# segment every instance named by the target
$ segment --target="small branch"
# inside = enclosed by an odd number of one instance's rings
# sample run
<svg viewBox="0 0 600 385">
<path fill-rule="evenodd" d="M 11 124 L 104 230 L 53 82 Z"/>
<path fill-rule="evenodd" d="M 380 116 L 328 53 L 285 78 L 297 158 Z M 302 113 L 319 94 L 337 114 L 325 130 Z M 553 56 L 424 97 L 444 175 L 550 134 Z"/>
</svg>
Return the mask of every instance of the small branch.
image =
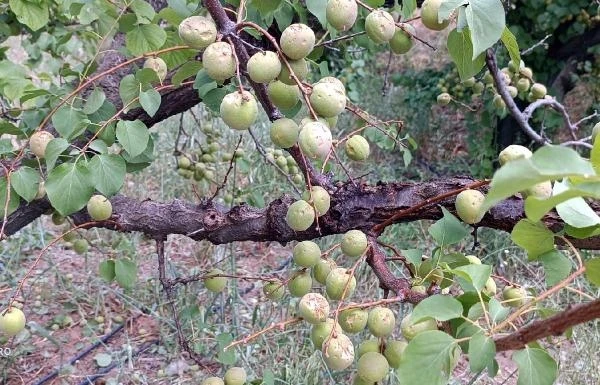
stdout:
<svg viewBox="0 0 600 385">
<path fill-rule="evenodd" d="M 232 159 L 230 160 L 229 167 L 225 175 L 223 182 L 219 185 L 210 199 L 214 199 L 225 186 L 226 186 L 229 174 L 230 174 L 234 167 L 236 161 L 235 156 L 232 156 Z M 242 141 L 243 137 L 241 134 L 233 152 L 235 155 L 235 152 L 239 147 Z"/>
<path fill-rule="evenodd" d="M 289 319 L 276 323 L 272 323 L 270 326 L 252 334 L 242 339 L 238 340 L 232 342 L 223 349 L 226 350 L 241 344 L 246 344 L 254 339 L 271 331 L 276 329 L 282 331 L 287 327 L 300 322 L 304 319 L 298 317 Z"/>
<path fill-rule="evenodd" d="M 520 55 L 523 56 L 525 56 L 529 54 L 534 50 L 539 47 L 545 44 L 546 41 L 551 37 L 552 37 L 552 34 L 548 34 L 542 39 L 536 43 L 532 46 L 522 51 L 521 51 Z"/>
<path fill-rule="evenodd" d="M 355 37 L 360 36 L 366 34 L 365 30 L 360 32 L 358 32 L 341 36 L 340 36 L 336 38 L 321 42 L 315 45 L 315 48 L 321 46 L 325 46 L 342 41 L 354 38 Z"/>
</svg>

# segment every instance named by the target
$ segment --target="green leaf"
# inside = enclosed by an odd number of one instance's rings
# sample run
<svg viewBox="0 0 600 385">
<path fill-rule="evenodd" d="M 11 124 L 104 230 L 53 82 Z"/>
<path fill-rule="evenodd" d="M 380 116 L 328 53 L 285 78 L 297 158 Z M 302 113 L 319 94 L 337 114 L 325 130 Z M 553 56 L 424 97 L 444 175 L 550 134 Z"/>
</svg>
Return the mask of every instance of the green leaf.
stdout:
<svg viewBox="0 0 600 385">
<path fill-rule="evenodd" d="M 11 123 L 1 120 L 0 121 L 0 135 L 6 134 L 13 135 L 19 135 L 23 133 L 18 127 Z"/>
<path fill-rule="evenodd" d="M 465 9 L 467 23 L 471 32 L 471 37 L 473 48 L 473 53 L 472 58 L 473 60 L 487 49 L 493 46 L 501 37 L 505 28 L 505 11 L 501 0 L 478 0 L 476 1 L 469 1 L 469 5 Z"/>
<path fill-rule="evenodd" d="M 94 190 L 93 185 L 91 172 L 87 169 L 86 164 L 82 161 L 75 163 L 70 162 L 62 164 L 53 169 L 48 175 L 45 185 L 48 198 L 53 206 L 61 215 L 66 216 L 82 209 L 86 205 Z"/>
<path fill-rule="evenodd" d="M 411 17 L 416 9 L 417 7 L 417 1 L 415 0 L 403 0 L 401 4 L 402 4 L 401 14 L 403 19 L 407 19 Z"/>
<path fill-rule="evenodd" d="M 537 259 L 540 255 L 554 250 L 554 233 L 548 229 L 540 222 L 533 222 L 527 219 L 521 219 L 513 229 L 511 233 L 511 238 L 513 242 L 527 251 L 529 260 Z"/>
<path fill-rule="evenodd" d="M 460 352 L 460 348 L 454 338 L 443 332 L 439 331 L 426 331 L 419 334 L 413 339 L 409 343 L 405 350 L 397 373 L 401 384 L 408 385 L 419 385 L 423 384 L 432 385 L 446 385 L 455 366 Z M 423 363 L 427 363 L 427 370 L 423 370 Z"/>
<path fill-rule="evenodd" d="M 216 88 L 206 93 L 203 99 L 204 104 L 213 111 L 218 113 L 220 110 L 220 106 L 222 101 L 225 96 L 229 91 L 225 88 Z"/>
<path fill-rule="evenodd" d="M 572 227 L 581 228 L 594 226 L 600 224 L 600 218 L 582 197 L 576 197 L 565 201 L 556 205 L 556 210 L 563 221 Z M 569 184 L 565 181 L 561 182 L 556 182 L 553 187 L 553 195 L 557 195 L 569 190 Z"/>
<path fill-rule="evenodd" d="M 476 291 L 480 291 L 484 288 L 487 281 L 491 274 L 492 269 L 491 266 L 482 264 L 483 265 L 472 264 L 460 266 L 451 271 L 461 278 L 465 279 Z M 468 285 L 460 284 L 466 292 L 471 289 Z"/>
<path fill-rule="evenodd" d="M 319 0 L 306 0 L 306 6 L 309 12 L 315 16 L 319 21 L 324 28 L 328 27 L 327 26 L 326 11 L 327 5 L 327 1 Z"/>
<path fill-rule="evenodd" d="M 467 79 L 478 73 L 483 67 L 485 63 L 484 53 L 474 58 L 473 51 L 473 47 L 471 39 L 471 35 L 468 29 L 464 29 L 460 32 L 454 30 L 448 35 L 447 46 L 450 55 L 457 68 L 461 80 Z"/>
<path fill-rule="evenodd" d="M 193 88 L 198 90 L 200 98 L 204 98 L 205 95 L 210 91 L 217 88 L 217 83 L 213 79 L 209 77 L 207 72 L 203 68 L 197 73 L 193 87 Z"/>
<path fill-rule="evenodd" d="M 62 138 L 55 138 L 50 141 L 46 147 L 44 159 L 45 159 L 47 171 L 50 172 L 54 167 L 58 158 L 65 150 L 69 148 L 69 143 L 66 139 Z"/>
<path fill-rule="evenodd" d="M 126 48 L 135 56 L 160 49 L 165 42 L 167 37 L 166 33 L 160 26 L 153 24 L 143 24 L 137 26 L 126 34 Z"/>
<path fill-rule="evenodd" d="M 120 120 L 117 124 L 116 132 L 116 136 L 118 140 L 131 157 L 135 157 L 143 152 L 147 148 L 149 137 L 149 133 L 147 128 L 141 120 L 129 121 Z"/>
<path fill-rule="evenodd" d="M 13 146 L 13 145 L 10 139 L 6 138 L 7 139 L 0 139 L 0 155 L 6 154 L 10 153 L 14 151 Z"/>
<path fill-rule="evenodd" d="M 152 6 L 145 1 L 141 0 L 133 0 L 130 5 L 130 7 L 134 12 L 138 19 L 138 22 L 143 24 L 152 22 L 156 14 Z"/>
<path fill-rule="evenodd" d="M 291 5 L 284 1 L 282 4 L 274 14 L 274 17 L 277 23 L 278 28 L 282 31 L 289 26 L 292 22 L 295 14 L 294 9 Z"/>
<path fill-rule="evenodd" d="M 124 160 L 121 156 L 113 154 L 101 154 L 93 157 L 89 163 L 88 167 L 92 174 L 95 183 L 94 187 L 105 196 L 112 196 L 120 190 L 124 182 L 126 171 L 126 165 Z"/>
<path fill-rule="evenodd" d="M 98 367 L 103 367 L 101 368 L 107 367 L 111 364 L 112 360 L 112 358 L 110 354 L 104 353 L 99 353 L 94 356 L 94 360 L 95 360 Z"/>
<path fill-rule="evenodd" d="M 586 270 L 585 275 L 588 281 L 597 286 L 600 287 L 600 258 L 593 258 L 588 260 L 584 263 Z"/>
<path fill-rule="evenodd" d="M 433 295 L 418 303 L 411 314 L 411 318 L 415 324 L 421 320 L 429 317 L 434 318 L 439 321 L 447 321 L 451 319 L 458 318 L 462 315 L 463 311 L 462 304 L 456 299 L 450 296 L 438 295 Z"/>
<path fill-rule="evenodd" d="M 160 93 L 153 88 L 151 88 L 146 91 L 141 92 L 139 99 L 141 105 L 146 112 L 147 112 L 150 117 L 153 117 L 158 110 L 160 106 L 161 102 L 161 97 Z"/>
<path fill-rule="evenodd" d="M 34 199 L 37 194 L 40 181 L 40 174 L 38 170 L 25 166 L 21 166 L 18 170 L 11 174 L 11 184 L 16 193 L 28 202 L 30 202 Z"/>
<path fill-rule="evenodd" d="M 512 32 L 506 26 L 502 33 L 501 40 L 504 45 L 508 51 L 510 57 L 513 63 L 520 63 L 521 61 L 519 47 L 516 38 Z"/>
<path fill-rule="evenodd" d="M 95 88 L 89 96 L 83 108 L 83 112 L 86 114 L 92 114 L 100 109 L 104 103 L 106 96 L 101 88 Z"/>
<path fill-rule="evenodd" d="M 235 353 L 235 349 L 224 350 L 224 348 L 230 344 L 233 340 L 233 336 L 229 333 L 222 333 L 217 336 L 218 348 L 219 354 L 218 352 L 217 360 L 223 364 L 228 365 L 233 365 L 238 360 Z"/>
<path fill-rule="evenodd" d="M 121 287 L 126 288 L 132 288 L 136 281 L 137 271 L 137 267 L 134 261 L 128 258 L 121 258 L 116 260 L 115 261 L 115 276 L 116 280 Z"/>
<path fill-rule="evenodd" d="M 517 385 L 552 385 L 556 379 L 558 369 L 557 364 L 553 358 L 548 353 L 541 349 L 525 347 L 525 349 L 513 353 L 512 359 L 517 364 L 518 370 L 518 376 Z"/>
<path fill-rule="evenodd" d="M 119 92 L 123 105 L 129 105 L 133 100 L 139 96 L 141 85 L 133 74 L 130 74 L 123 77 L 119 85 Z M 130 108 L 134 108 L 135 104 L 130 106 Z"/>
<path fill-rule="evenodd" d="M 10 188 L 10 193 L 8 193 L 8 183 L 6 177 L 0 177 L 0 219 L 1 222 L 5 216 L 5 209 L 8 198 L 8 212 L 6 215 L 9 215 L 13 212 L 19 207 L 20 199 L 18 195 L 13 188 Z"/>
<path fill-rule="evenodd" d="M 89 122 L 85 113 L 81 110 L 68 105 L 62 105 L 52 117 L 52 123 L 55 128 L 60 134 L 63 137 L 67 139 L 80 135 L 85 129 Z"/>
<path fill-rule="evenodd" d="M 468 231 L 462 223 L 453 215 L 449 211 L 442 207 L 443 218 L 434 223 L 429 229 L 429 234 L 433 237 L 437 244 L 441 246 L 454 244 L 459 242 L 468 235 Z"/>
<path fill-rule="evenodd" d="M 496 352 L 495 344 L 493 339 L 487 336 L 483 332 L 479 332 L 472 336 L 469 342 L 469 347 L 468 354 L 469 358 L 470 370 L 474 373 L 484 370 L 494 359 Z"/>
<path fill-rule="evenodd" d="M 486 211 L 502 200 L 527 189 L 538 183 L 550 180 L 558 180 L 572 176 L 578 176 L 590 178 L 596 175 L 594 170 L 589 161 L 585 160 L 575 150 L 562 146 L 546 145 L 537 150 L 531 158 L 518 160 L 510 162 L 501 167 L 494 175 L 483 205 L 482 210 Z"/>
<path fill-rule="evenodd" d="M 542 263 L 544 267 L 546 286 L 553 286 L 567 277 L 570 273 L 572 269 L 572 264 L 569 258 L 566 257 L 563 253 L 558 250 L 553 250 L 539 256 L 539 259 Z"/>
<path fill-rule="evenodd" d="M 102 261 L 99 265 L 99 274 L 102 279 L 109 283 L 113 281 L 115 278 L 115 261 L 113 260 L 104 260 L 106 261 Z"/>
<path fill-rule="evenodd" d="M 501 322 L 507 317 L 510 312 L 510 309 L 502 305 L 501 302 L 494 298 L 491 298 L 488 304 L 490 321 L 494 324 Z"/>
<path fill-rule="evenodd" d="M 186 79 L 196 75 L 204 67 L 200 61 L 190 61 L 182 65 L 175 73 L 172 77 L 171 81 L 173 85 L 178 86 Z"/>
<path fill-rule="evenodd" d="M 9 0 L 9 5 L 12 12 L 16 15 L 19 22 L 26 25 L 34 31 L 35 31 L 43 27 L 48 23 L 49 17 L 48 3 L 45 1 L 17 0 Z"/>
</svg>

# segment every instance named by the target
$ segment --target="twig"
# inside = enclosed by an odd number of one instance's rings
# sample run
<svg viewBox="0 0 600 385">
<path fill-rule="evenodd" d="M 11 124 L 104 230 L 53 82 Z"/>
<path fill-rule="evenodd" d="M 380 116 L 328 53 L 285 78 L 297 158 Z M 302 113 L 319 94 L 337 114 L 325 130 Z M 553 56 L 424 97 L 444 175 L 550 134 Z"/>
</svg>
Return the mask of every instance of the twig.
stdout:
<svg viewBox="0 0 600 385">
<path fill-rule="evenodd" d="M 300 322 L 304 319 L 298 317 L 289 319 L 276 323 L 272 323 L 270 326 L 252 334 L 242 339 L 238 340 L 232 342 L 223 349 L 226 350 L 241 344 L 246 344 L 252 340 L 256 338 L 273 330 L 277 329 L 283 331 L 287 326 L 295 324 Z"/>
<path fill-rule="evenodd" d="M 224 177 L 224 178 L 223 182 L 219 185 L 214 193 L 210 199 L 211 200 L 213 200 L 225 186 L 226 186 L 229 174 L 230 174 L 234 167 L 236 159 L 233 155 L 231 161 L 230 159 L 229 167 Z M 233 153 L 235 154 L 235 152 L 239 147 L 242 141 L 243 137 L 244 136 L 240 135 L 238 142 Z"/>
<path fill-rule="evenodd" d="M 542 39 L 536 43 L 532 46 L 522 51 L 521 51 L 520 55 L 523 56 L 525 56 L 529 54 L 534 50 L 545 43 L 551 36 L 552 38 L 552 34 L 548 34 Z M 518 65 L 521 63 L 516 63 L 514 64 Z"/>
<path fill-rule="evenodd" d="M 315 45 L 315 47 L 324 46 L 341 41 L 342 41 L 366 34 L 365 30 L 360 32 L 358 32 L 341 36 L 340 36 L 336 38 L 325 41 L 319 42 L 319 43 Z"/>
</svg>

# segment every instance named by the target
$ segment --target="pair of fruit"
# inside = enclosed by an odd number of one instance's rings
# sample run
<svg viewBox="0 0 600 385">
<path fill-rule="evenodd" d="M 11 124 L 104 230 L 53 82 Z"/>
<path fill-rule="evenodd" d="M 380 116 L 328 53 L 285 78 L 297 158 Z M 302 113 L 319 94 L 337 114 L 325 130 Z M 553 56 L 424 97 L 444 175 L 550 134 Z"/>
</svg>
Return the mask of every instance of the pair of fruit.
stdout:
<svg viewBox="0 0 600 385">
<path fill-rule="evenodd" d="M 204 380 L 200 385 L 241 385 L 245 384 L 247 379 L 247 375 L 245 369 L 240 367 L 232 367 L 225 372 L 223 379 L 219 377 L 210 377 Z"/>
</svg>

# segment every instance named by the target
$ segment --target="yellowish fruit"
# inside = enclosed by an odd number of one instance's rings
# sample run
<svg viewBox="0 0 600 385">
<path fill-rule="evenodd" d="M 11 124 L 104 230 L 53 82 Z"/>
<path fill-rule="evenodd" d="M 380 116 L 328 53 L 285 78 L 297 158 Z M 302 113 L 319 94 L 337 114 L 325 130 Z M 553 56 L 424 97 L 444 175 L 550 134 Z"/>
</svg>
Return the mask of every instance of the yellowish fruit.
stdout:
<svg viewBox="0 0 600 385">
<path fill-rule="evenodd" d="M 83 254 L 87 252 L 88 250 L 89 245 L 86 239 L 77 239 L 73 244 L 73 250 L 78 254 Z"/>
<path fill-rule="evenodd" d="M 341 249 L 344 254 L 349 257 L 353 258 L 357 258 L 364 254 L 368 246 L 368 242 L 367 237 L 362 231 L 358 230 L 351 230 L 344 234 L 341 244 Z"/>
<path fill-rule="evenodd" d="M 335 300 L 339 300 L 346 299 L 352 296 L 356 287 L 356 279 L 353 275 L 349 274 L 350 271 L 344 268 L 333 268 L 330 272 L 327 277 L 325 284 L 328 297 Z"/>
<path fill-rule="evenodd" d="M 357 350 L 356 354 L 359 359 L 362 355 L 363 355 L 368 352 L 380 352 L 380 343 L 379 339 L 375 338 L 371 338 L 360 343 Z"/>
<path fill-rule="evenodd" d="M 358 6 L 355 0 L 329 0 L 326 9 L 326 17 L 328 22 L 338 31 L 346 31 L 351 29 L 357 19 L 358 11 Z"/>
<path fill-rule="evenodd" d="M 367 159 L 370 153 L 370 146 L 368 142 L 365 138 L 360 135 L 352 135 L 346 142 L 345 147 L 345 151 L 349 158 L 356 161 L 363 161 Z"/>
<path fill-rule="evenodd" d="M 45 155 L 45 151 L 48 144 L 54 137 L 50 132 L 44 131 L 35 131 L 31 136 L 29 142 L 29 147 L 32 153 L 38 157 L 38 158 L 43 159 Z"/>
<path fill-rule="evenodd" d="M 235 91 L 226 95 L 220 105 L 220 115 L 224 122 L 230 127 L 237 130 L 244 130 L 249 128 L 256 121 L 258 114 L 258 106 L 255 98 L 249 91 Z"/>
<path fill-rule="evenodd" d="M 225 273 L 222 270 L 214 268 L 205 275 L 208 277 L 213 277 L 211 278 L 205 278 L 204 283 L 205 287 L 210 291 L 216 293 L 222 292 L 225 288 L 227 284 L 227 277 L 216 277 L 216 275 L 221 275 Z"/>
<path fill-rule="evenodd" d="M 445 93 L 442 93 L 437 96 L 437 101 L 438 105 L 440 105 L 444 106 L 449 104 L 452 100 L 452 98 L 448 93 L 444 92 Z"/>
<path fill-rule="evenodd" d="M 298 86 L 294 85 L 289 85 L 278 80 L 271 82 L 268 86 L 267 91 L 269 98 L 274 105 L 279 108 L 284 109 L 289 109 L 295 106 L 299 102 L 300 92 Z"/>
<path fill-rule="evenodd" d="M 289 227 L 296 231 L 305 231 L 313 224 L 315 216 L 315 211 L 311 205 L 304 200 L 300 200 L 291 204 L 288 208 L 286 216 L 286 221 Z"/>
<path fill-rule="evenodd" d="M 301 129 L 298 140 L 300 148 L 306 156 L 312 159 L 325 159 L 329 153 L 332 145 L 332 136 L 330 131 L 326 124 L 317 121 L 308 123 Z"/>
<path fill-rule="evenodd" d="M 333 330 L 335 321 L 331 318 L 328 318 L 325 322 L 321 322 L 313 325 L 311 329 L 310 338 L 316 350 L 321 350 L 323 346 L 323 342 L 327 339 Z M 341 328 L 339 324 L 335 324 L 335 328 L 336 334 L 343 334 L 343 330 Z"/>
<path fill-rule="evenodd" d="M 480 265 L 482 264 L 481 260 L 477 257 L 473 255 L 466 255 L 465 257 L 469 262 L 471 264 L 475 264 Z"/>
<path fill-rule="evenodd" d="M 360 333 L 366 327 L 368 319 L 368 311 L 361 309 L 348 309 L 340 312 L 338 318 L 340 325 L 345 332 L 352 334 Z"/>
<path fill-rule="evenodd" d="M 285 55 L 291 59 L 296 60 L 304 58 L 313 50 L 315 43 L 315 35 L 311 28 L 304 24 L 298 23 L 289 26 L 282 32 L 280 40 L 280 46 Z"/>
<path fill-rule="evenodd" d="M 102 195 L 93 195 L 89 200 L 87 204 L 87 211 L 91 218 L 95 221 L 102 221 L 107 220 L 111 217 L 112 213 L 112 204 L 107 198 Z"/>
<path fill-rule="evenodd" d="M 446 28 L 449 24 L 449 20 L 445 20 L 439 23 L 438 13 L 442 2 L 442 0 L 425 0 L 421 6 L 421 20 L 424 26 L 431 30 L 440 31 Z"/>
<path fill-rule="evenodd" d="M 412 323 L 411 314 L 408 314 L 401 322 L 401 331 L 403 336 L 409 341 L 419 334 L 425 331 L 432 330 L 437 330 L 437 322 L 432 318 L 427 318 L 416 323 Z"/>
<path fill-rule="evenodd" d="M 375 382 L 381 381 L 388 374 L 389 366 L 387 359 L 381 354 L 377 352 L 367 352 L 359 358 L 357 365 L 357 374 L 366 381 Z"/>
<path fill-rule="evenodd" d="M 472 190 L 468 189 L 468 190 L 463 191 L 457 195 L 455 203 L 456 213 L 462 221 L 468 224 L 474 224 L 480 222 L 484 213 L 481 212 L 481 208 L 485 199 L 485 196 L 477 190 Z"/>
<path fill-rule="evenodd" d="M 390 13 L 382 10 L 374 10 L 365 18 L 365 31 L 370 39 L 377 44 L 381 44 L 390 41 L 394 36 L 396 29 L 394 19 Z"/>
<path fill-rule="evenodd" d="M 232 367 L 226 371 L 224 377 L 225 385 L 242 385 L 246 382 L 247 376 L 245 369 L 238 367 Z"/>
<path fill-rule="evenodd" d="M 533 98 L 536 99 L 542 99 L 546 96 L 547 92 L 547 91 L 546 87 L 542 84 L 540 83 L 536 83 L 531 86 L 531 91 L 530 89 Z"/>
<path fill-rule="evenodd" d="M 325 297 L 318 293 L 306 293 L 301 299 L 298 305 L 299 314 L 307 323 L 316 324 L 327 321 L 330 309 L 330 305 Z"/>
<path fill-rule="evenodd" d="M 268 83 L 276 79 L 279 75 L 282 69 L 282 65 L 277 54 L 272 51 L 262 51 L 255 54 L 248 60 L 247 67 L 248 76 L 255 82 L 260 83 Z"/>
<path fill-rule="evenodd" d="M 395 54 L 403 54 L 408 52 L 412 48 L 413 44 L 413 40 L 412 36 L 416 34 L 415 28 L 411 25 L 407 23 L 402 24 L 405 30 L 401 28 L 397 27 L 393 36 L 389 43 L 391 51 Z"/>
<path fill-rule="evenodd" d="M 321 251 L 319 247 L 315 242 L 309 241 L 300 241 L 293 249 L 293 259 L 296 264 L 303 267 L 312 267 L 318 263 L 321 255 Z"/>
<path fill-rule="evenodd" d="M 230 78 L 236 74 L 236 63 L 232 46 L 225 42 L 216 42 L 209 45 L 205 50 L 202 57 L 203 68 L 204 68 L 209 77 L 217 81 L 223 81 Z"/>
<path fill-rule="evenodd" d="M 312 285 L 312 279 L 308 271 L 297 271 L 294 276 L 288 283 L 288 287 L 290 294 L 294 297 L 301 297 L 310 292 Z"/>
<path fill-rule="evenodd" d="M 224 385 L 224 381 L 221 378 L 217 377 L 209 377 L 204 380 L 201 385 Z"/>
<path fill-rule="evenodd" d="M 168 72 L 167 65 L 164 60 L 158 57 L 153 58 L 148 58 L 144 63 L 143 67 L 151 69 L 157 74 L 157 76 L 161 82 L 164 80 Z"/>
<path fill-rule="evenodd" d="M 496 283 L 492 277 L 489 277 L 482 291 L 485 294 L 490 297 L 491 297 L 495 296 L 497 291 L 497 287 Z"/>
<path fill-rule="evenodd" d="M 312 186 L 311 191 L 305 191 L 302 196 L 304 200 L 312 204 L 316 211 L 318 216 L 325 215 L 328 211 L 330 207 L 330 198 L 329 194 L 323 187 L 319 186 Z"/>
<path fill-rule="evenodd" d="M 185 44 L 193 48 L 202 49 L 215 42 L 217 35 L 216 25 L 212 19 L 200 16 L 192 16 L 183 20 L 180 24 L 178 28 L 179 35 Z"/>
<path fill-rule="evenodd" d="M 308 75 L 309 71 L 308 64 L 306 60 L 302 58 L 297 60 L 288 60 L 288 64 L 290 65 L 291 69 L 296 77 L 301 81 L 305 79 Z M 286 65 L 282 63 L 282 69 L 280 75 L 279 73 L 278 79 L 284 83 L 290 85 L 297 85 L 297 84 L 291 75 L 290 71 Z"/>
<path fill-rule="evenodd" d="M 331 259 L 322 259 L 313 267 L 313 274 L 316 281 L 324 285 L 326 284 L 326 280 L 331 270 L 337 267 L 337 264 Z"/>
<path fill-rule="evenodd" d="M 506 163 L 520 159 L 526 159 L 531 157 L 532 153 L 529 149 L 523 146 L 519 145 L 510 145 L 499 153 L 499 162 L 501 166 L 506 164 Z"/>
<path fill-rule="evenodd" d="M 387 342 L 385 347 L 384 354 L 390 366 L 395 369 L 399 368 L 401 360 L 408 343 L 405 341 L 396 340 L 392 340 Z"/>
<path fill-rule="evenodd" d="M 346 335 L 339 333 L 336 337 L 329 340 L 327 344 L 324 343 L 322 347 L 323 358 L 329 369 L 336 370 L 343 370 L 350 366 L 354 359 L 354 347 L 350 339 Z"/>
<path fill-rule="evenodd" d="M 525 302 L 527 295 L 526 291 L 522 288 L 509 286 L 504 289 L 502 293 L 503 300 L 504 304 L 505 304 L 511 307 L 518 307 L 522 306 Z"/>
<path fill-rule="evenodd" d="M 15 307 L 11 307 L 10 310 L 3 310 L 0 314 L 0 331 L 5 335 L 10 337 L 15 335 L 22 331 L 25 327 L 26 322 L 26 318 L 24 314 L 20 309 Z"/>
<path fill-rule="evenodd" d="M 285 285 L 280 281 L 267 282 L 263 287 L 263 292 L 268 299 L 275 301 L 279 300 L 284 296 L 285 292 Z"/>
<path fill-rule="evenodd" d="M 287 148 L 291 147 L 297 143 L 299 132 L 299 128 L 297 124 L 292 120 L 287 118 L 281 118 L 272 123 L 270 130 L 270 137 L 275 145 L 281 148 Z"/>
<path fill-rule="evenodd" d="M 396 319 L 394 313 L 388 308 L 379 306 L 372 309 L 369 313 L 367 325 L 371 334 L 377 337 L 384 337 L 391 334 L 395 326 Z"/>
<path fill-rule="evenodd" d="M 547 199 L 551 197 L 553 190 L 551 181 L 546 181 L 537 184 L 530 188 L 522 192 L 521 193 L 524 199 L 528 197 L 532 196 L 539 199 Z"/>
<path fill-rule="evenodd" d="M 332 87 L 327 83 L 318 83 L 313 86 L 313 89 L 310 98 L 310 102 L 317 114 L 326 118 L 334 117 L 343 112 L 346 106 L 346 99 L 345 90 L 341 90 L 337 87 Z"/>
</svg>

